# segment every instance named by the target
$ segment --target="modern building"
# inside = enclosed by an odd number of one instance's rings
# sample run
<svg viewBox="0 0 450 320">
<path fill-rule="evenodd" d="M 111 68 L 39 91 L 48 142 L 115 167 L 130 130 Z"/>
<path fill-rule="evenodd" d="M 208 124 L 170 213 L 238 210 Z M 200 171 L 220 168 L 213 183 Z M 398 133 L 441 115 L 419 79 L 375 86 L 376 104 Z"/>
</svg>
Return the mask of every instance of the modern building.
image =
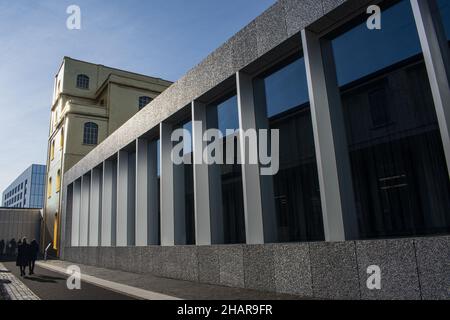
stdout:
<svg viewBox="0 0 450 320">
<path fill-rule="evenodd" d="M 9 208 L 38 208 L 42 209 L 44 204 L 46 166 L 44 165 L 33 164 L 28 168 L 3 191 L 2 198 L 2 207 Z"/>
<path fill-rule="evenodd" d="M 60 191 L 63 180 L 64 173 L 68 170 L 113 132 L 155 98 L 169 86 L 172 82 L 156 78 L 64 57 L 59 70 L 55 77 L 48 146 L 46 196 L 44 211 L 44 218 L 43 247 L 53 241 L 53 248 L 57 251 L 59 234 L 61 205 Z"/>
<path fill-rule="evenodd" d="M 340 0 L 280 0 L 210 55 L 106 139 L 64 174 L 61 257 L 68 261 L 185 280 L 324 298 L 358 299 L 449 299 L 450 277 L 450 88 L 450 2 L 446 0 L 402 0 L 398 1 Z M 202 138 L 208 128 L 240 128 L 238 136 L 226 137 L 244 157 L 249 150 L 245 132 L 250 129 L 279 129 L 279 172 L 274 176 L 260 175 L 261 164 L 178 164 L 172 161 L 172 132 L 181 127 L 191 130 L 192 138 L 183 150 L 186 158 L 199 158 L 207 144 Z M 383 286 L 379 290 L 367 287 L 371 266 L 379 266 Z M 379 5 L 382 29 L 370 29 L 366 22 L 375 12 L 369 5 Z M 192 125 L 193 121 L 202 121 L 200 126 Z"/>
</svg>

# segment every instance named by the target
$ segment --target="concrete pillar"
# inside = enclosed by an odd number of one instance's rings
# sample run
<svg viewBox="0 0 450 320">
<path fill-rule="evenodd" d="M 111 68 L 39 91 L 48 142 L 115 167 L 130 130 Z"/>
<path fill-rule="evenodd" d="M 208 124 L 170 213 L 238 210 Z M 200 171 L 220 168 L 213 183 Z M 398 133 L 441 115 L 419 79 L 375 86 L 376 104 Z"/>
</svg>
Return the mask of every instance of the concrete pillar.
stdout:
<svg viewBox="0 0 450 320">
<path fill-rule="evenodd" d="M 160 180 L 161 188 L 160 192 L 161 200 L 161 246 L 174 246 L 175 242 L 174 225 L 175 225 L 174 216 L 174 203 L 175 201 L 173 183 L 174 185 L 174 175 L 173 164 L 171 159 L 172 143 L 171 141 L 172 125 L 168 123 L 162 122 L 160 125 L 160 164 L 161 176 Z"/>
<path fill-rule="evenodd" d="M 79 179 L 73 182 L 73 189 L 72 212 L 72 217 L 71 221 L 72 225 L 71 234 L 71 247 L 79 247 L 80 243 L 79 241 L 80 225 L 80 220 L 81 198 L 81 180 Z"/>
<path fill-rule="evenodd" d="M 133 246 L 135 245 L 135 160 L 135 153 L 130 153 L 124 150 L 120 150 L 118 154 L 117 181 L 117 239 L 116 246 L 120 247 Z"/>
<path fill-rule="evenodd" d="M 324 229 L 326 241 L 339 241 L 355 239 L 357 235 L 357 225 L 355 204 L 351 169 L 340 92 L 338 87 L 333 55 L 330 41 L 323 41 L 310 30 L 302 30 L 302 38 L 308 84 L 312 121 L 314 136 L 323 215 Z"/>
<path fill-rule="evenodd" d="M 441 135 L 448 169 L 450 171 L 450 80 L 450 58 L 448 42 L 440 13 L 437 5 L 436 0 L 411 0 L 412 7 L 422 48 L 429 79 Z"/>
<path fill-rule="evenodd" d="M 208 127 L 214 128 L 218 128 L 217 119 L 217 113 L 213 107 L 208 108 L 214 110 L 207 112 L 208 107 L 201 103 L 194 101 L 192 104 L 193 132 L 193 150 L 194 164 L 193 168 L 194 172 L 194 191 L 196 243 L 198 245 L 223 244 L 224 240 L 223 221 L 220 165 L 207 165 L 202 159 L 207 143 L 203 141 L 203 136 Z"/>
<path fill-rule="evenodd" d="M 238 72 L 236 76 L 237 78 L 237 88 L 238 106 L 240 129 L 239 136 L 240 152 L 242 159 L 242 174 L 244 206 L 247 244 L 261 244 L 275 242 L 277 241 L 277 229 L 276 216 L 273 187 L 273 177 L 260 175 L 260 164 L 250 164 L 248 160 L 251 157 L 250 152 L 252 152 L 246 137 L 246 131 L 254 129 L 258 135 L 258 129 L 268 129 L 267 115 L 264 107 L 255 103 L 252 77 L 242 72 Z M 255 156 L 259 159 L 258 155 L 253 155 Z"/>
<path fill-rule="evenodd" d="M 159 245 L 159 218 L 158 205 L 159 201 L 158 196 L 157 155 L 157 141 L 150 142 L 146 139 L 137 139 L 136 144 L 136 232 L 136 246 Z"/>
<path fill-rule="evenodd" d="M 96 247 L 100 245 L 101 237 L 101 225 L 102 185 L 102 170 L 99 168 L 95 168 L 91 171 L 90 204 L 90 208 L 89 231 L 89 246 Z"/>
<path fill-rule="evenodd" d="M 116 246 L 116 241 L 117 197 L 117 165 L 116 161 L 106 160 L 103 164 L 102 204 L 101 225 L 101 246 L 106 247 Z"/>
<path fill-rule="evenodd" d="M 91 179 L 90 174 L 82 176 L 81 181 L 81 200 L 80 223 L 80 247 L 87 247 L 89 242 L 89 220 L 90 198 L 90 181 Z"/>
</svg>

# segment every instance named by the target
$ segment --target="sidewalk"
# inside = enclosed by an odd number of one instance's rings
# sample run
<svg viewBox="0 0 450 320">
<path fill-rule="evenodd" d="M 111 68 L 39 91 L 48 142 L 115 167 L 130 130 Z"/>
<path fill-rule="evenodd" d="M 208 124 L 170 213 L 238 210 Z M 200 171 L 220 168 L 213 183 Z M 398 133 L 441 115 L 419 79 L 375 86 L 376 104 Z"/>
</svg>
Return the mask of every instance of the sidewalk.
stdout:
<svg viewBox="0 0 450 320">
<path fill-rule="evenodd" d="M 41 300 L 35 294 L 8 270 L 5 267 L 1 262 L 0 265 L 0 300 Z"/>
<path fill-rule="evenodd" d="M 82 282 L 89 283 L 100 287 L 109 290 L 136 298 L 148 300 L 278 300 L 282 299 L 293 300 L 297 300 L 302 299 L 297 296 L 264 292 L 253 290 L 216 286 L 171 279 L 161 278 L 146 274 L 138 274 L 77 264 L 81 271 L 81 278 Z M 66 268 L 75 264 L 63 261 L 48 261 L 35 263 L 42 268 L 66 275 Z"/>
</svg>

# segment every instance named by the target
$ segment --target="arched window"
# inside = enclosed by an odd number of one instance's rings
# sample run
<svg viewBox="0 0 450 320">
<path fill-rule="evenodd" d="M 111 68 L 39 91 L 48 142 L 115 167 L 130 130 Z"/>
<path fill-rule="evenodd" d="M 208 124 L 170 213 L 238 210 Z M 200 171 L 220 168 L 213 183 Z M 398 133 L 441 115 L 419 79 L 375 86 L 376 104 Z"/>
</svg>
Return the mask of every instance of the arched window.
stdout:
<svg viewBox="0 0 450 320">
<path fill-rule="evenodd" d="M 60 192 L 61 186 L 61 170 L 59 170 L 57 171 L 56 184 L 56 191 L 57 193 Z"/>
<path fill-rule="evenodd" d="M 141 110 L 143 108 L 152 101 L 152 98 L 151 98 L 147 96 L 142 96 L 140 97 L 139 98 L 139 110 Z"/>
<path fill-rule="evenodd" d="M 55 154 L 55 140 L 53 140 L 51 144 L 50 152 L 51 160 L 54 160 Z"/>
<path fill-rule="evenodd" d="M 77 76 L 77 80 L 76 87 L 82 89 L 89 89 L 89 77 L 87 75 L 81 74 Z"/>
<path fill-rule="evenodd" d="M 52 192 L 52 178 L 50 177 L 48 181 L 47 190 L 47 197 L 50 198 L 51 198 Z"/>
<path fill-rule="evenodd" d="M 90 145 L 96 145 L 98 142 L 98 127 L 97 123 L 89 122 L 84 124 L 83 144 Z"/>
<path fill-rule="evenodd" d="M 64 129 L 62 126 L 60 134 L 60 148 L 63 149 L 64 145 Z"/>
</svg>

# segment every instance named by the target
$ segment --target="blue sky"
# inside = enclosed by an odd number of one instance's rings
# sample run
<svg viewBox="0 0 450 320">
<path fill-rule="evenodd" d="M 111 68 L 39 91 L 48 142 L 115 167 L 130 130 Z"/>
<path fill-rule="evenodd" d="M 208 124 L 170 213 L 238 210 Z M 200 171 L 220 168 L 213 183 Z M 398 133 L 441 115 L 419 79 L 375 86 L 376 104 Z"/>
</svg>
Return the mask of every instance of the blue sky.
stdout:
<svg viewBox="0 0 450 320">
<path fill-rule="evenodd" d="M 24 0 L 12 1 L 0 0 L 0 106 L 1 118 L 0 133 L 2 148 L 0 160 L 0 192 L 33 162 L 45 164 L 53 80 L 64 55 L 79 59 L 172 80 L 176 80 L 198 63 L 222 43 L 270 6 L 276 0 L 109 0 L 44 0 L 40 1 Z M 81 8 L 82 29 L 69 31 L 66 27 L 66 8 L 74 3 Z"/>
</svg>

